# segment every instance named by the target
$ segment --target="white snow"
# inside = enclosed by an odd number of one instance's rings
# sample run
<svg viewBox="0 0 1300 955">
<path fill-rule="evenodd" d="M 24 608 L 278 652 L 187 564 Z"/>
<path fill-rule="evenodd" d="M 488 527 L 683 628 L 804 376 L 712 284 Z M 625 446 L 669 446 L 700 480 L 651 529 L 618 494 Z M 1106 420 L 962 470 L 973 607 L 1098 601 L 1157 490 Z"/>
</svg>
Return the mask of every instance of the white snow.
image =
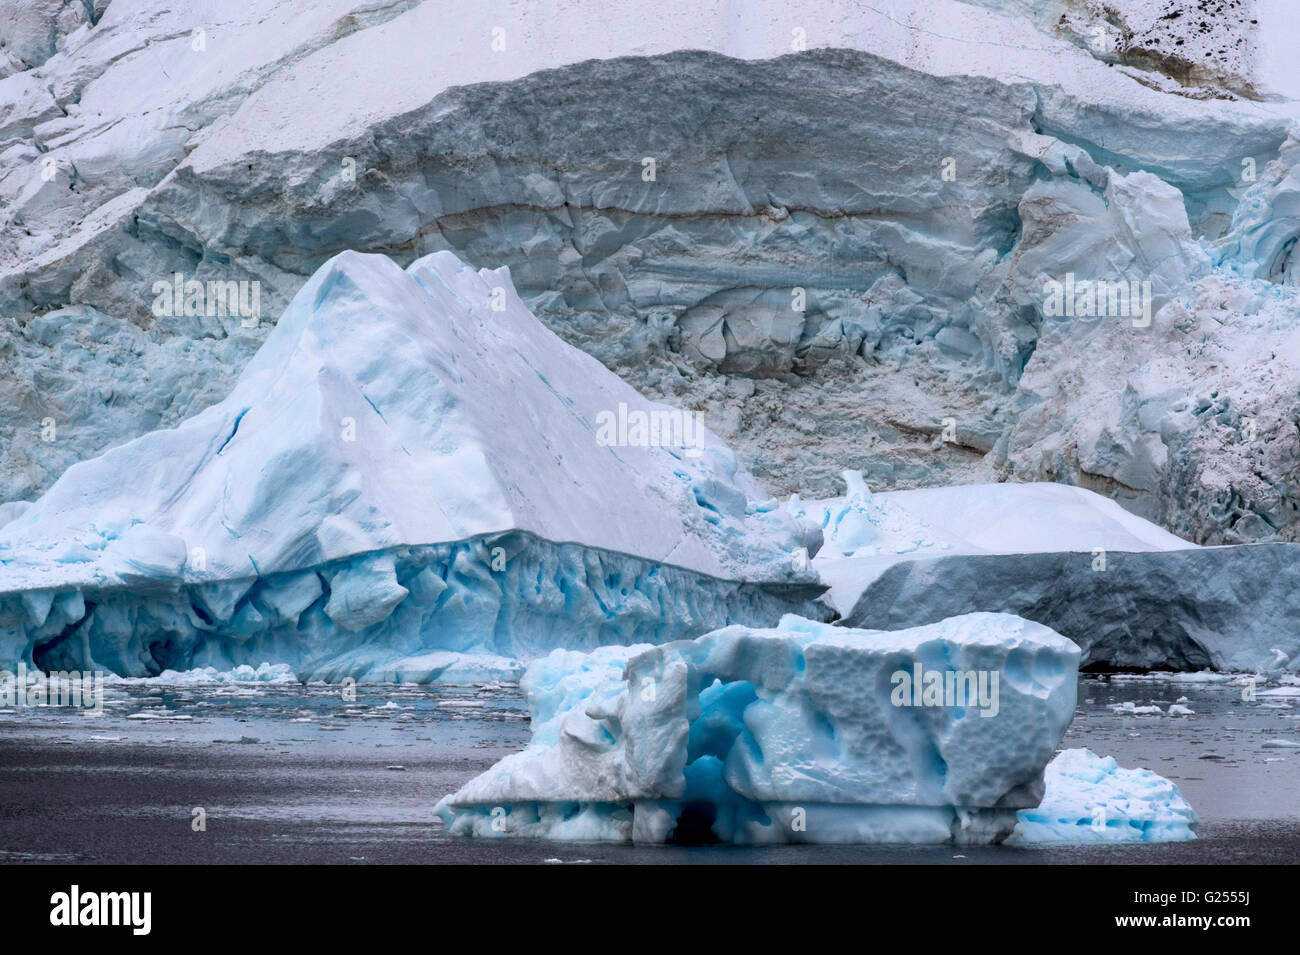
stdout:
<svg viewBox="0 0 1300 955">
<path fill-rule="evenodd" d="M 1253 0 L 1254 11 L 1260 25 L 1256 40 L 1256 48 L 1253 78 L 1264 94 L 1294 100 L 1300 99 L 1300 72 L 1296 71 L 1295 52 L 1300 46 L 1300 22 L 1297 18 L 1293 0 Z"/>
</svg>

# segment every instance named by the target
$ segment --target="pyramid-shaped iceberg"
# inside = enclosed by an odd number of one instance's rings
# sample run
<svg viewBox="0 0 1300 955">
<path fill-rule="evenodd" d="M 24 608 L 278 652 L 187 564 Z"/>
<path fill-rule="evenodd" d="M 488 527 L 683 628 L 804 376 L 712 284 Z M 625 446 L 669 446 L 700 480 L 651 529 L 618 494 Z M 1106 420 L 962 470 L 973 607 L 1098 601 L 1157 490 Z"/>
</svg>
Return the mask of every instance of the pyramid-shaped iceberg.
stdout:
<svg viewBox="0 0 1300 955">
<path fill-rule="evenodd" d="M 0 657 L 47 668 L 100 666 L 130 676 L 200 665 L 289 662 L 305 677 L 436 677 L 453 652 L 530 657 L 553 648 L 684 638 L 730 623 L 763 624 L 788 609 L 817 614 L 810 602 L 821 590 L 802 557 L 820 546 L 820 533 L 773 503 L 730 451 L 690 413 L 648 401 L 597 362 L 552 334 L 521 303 L 505 269 L 475 271 L 446 251 L 422 258 L 404 270 L 384 256 L 343 252 L 324 264 L 300 290 L 226 399 L 170 430 L 154 432 L 70 468 L 45 495 L 0 527 Z"/>
</svg>

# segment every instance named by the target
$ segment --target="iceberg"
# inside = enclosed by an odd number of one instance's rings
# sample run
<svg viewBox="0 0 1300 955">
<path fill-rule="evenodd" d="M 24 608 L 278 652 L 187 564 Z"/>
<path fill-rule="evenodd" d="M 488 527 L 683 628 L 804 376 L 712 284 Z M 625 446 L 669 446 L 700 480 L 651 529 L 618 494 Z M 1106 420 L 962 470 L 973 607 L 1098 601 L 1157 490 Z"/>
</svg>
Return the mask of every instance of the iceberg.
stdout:
<svg viewBox="0 0 1300 955">
<path fill-rule="evenodd" d="M 786 506 L 793 515 L 811 521 L 822 529 L 823 544 L 812 564 L 830 588 L 825 598 L 843 617 L 852 614 L 864 591 L 887 570 L 900 562 L 969 555 L 1048 553 L 1070 551 L 1092 555 L 1097 549 L 1130 553 L 1193 549 L 1194 545 L 1123 509 L 1118 503 L 1083 488 L 1039 482 L 966 485 L 873 493 L 860 473 L 848 469 L 841 474 L 847 493 L 840 497 L 805 501 L 794 496 Z"/>
<path fill-rule="evenodd" d="M 1006 844 L 1019 846 L 1075 844 L 1174 842 L 1194 840 L 1200 819 L 1174 783 L 1149 770 L 1120 768 L 1112 757 L 1100 757 L 1088 749 L 1068 749 L 1059 754 L 1045 769 L 1046 794 L 1038 807 L 1020 810 L 1018 821 Z"/>
<path fill-rule="evenodd" d="M 1078 647 L 1045 627 L 1005 614 L 968 614 L 920 628 L 892 632 L 849 630 L 787 614 L 774 629 L 729 626 L 696 639 L 651 647 L 604 647 L 588 654 L 559 650 L 530 664 L 522 682 L 532 718 L 532 742 L 438 803 L 435 809 L 452 835 L 650 843 L 995 843 L 1012 831 L 1019 810 L 1040 805 L 1044 770 L 1072 717 L 1076 698 Z"/>
<path fill-rule="evenodd" d="M 825 542 L 811 564 L 829 588 L 825 598 L 847 626 L 892 629 L 925 625 L 969 611 L 1012 613 L 1044 624 L 1079 644 L 1084 668 L 1247 671 L 1300 670 L 1299 609 L 1293 594 L 1300 588 L 1300 544 L 1274 543 L 1204 547 L 1190 543 L 1123 509 L 1118 503 L 1082 488 L 1044 483 L 974 485 L 872 493 L 859 473 L 846 471 L 847 493 L 842 497 L 808 501 L 792 498 L 787 510 L 820 526 Z"/>
<path fill-rule="evenodd" d="M 153 432 L 72 467 L 34 504 L 10 509 L 0 533 L 0 659 L 54 668 L 100 666 L 127 677 L 172 670 L 290 662 L 304 678 L 376 678 L 410 669 L 427 677 L 452 665 L 453 656 L 429 660 L 436 651 L 530 658 L 553 648 L 682 639 L 731 623 L 758 625 L 795 610 L 814 615 L 821 586 L 803 558 L 820 547 L 820 533 L 770 500 L 732 453 L 690 413 L 648 401 L 597 362 L 547 331 L 519 300 L 506 270 L 473 270 L 445 251 L 426 256 L 404 270 L 383 256 L 341 252 L 302 287 L 227 398 L 171 429 Z"/>
<path fill-rule="evenodd" d="M 847 626 L 912 627 L 947 617 L 954 612 L 992 611 L 1018 614 L 1048 626 L 1075 641 L 1083 649 L 1082 666 L 1094 669 L 1261 671 L 1300 671 L 1300 610 L 1294 597 L 1300 586 L 1300 545 L 1274 543 L 1141 552 L 1117 551 L 940 556 L 896 563 L 870 582 L 843 621 Z"/>
</svg>

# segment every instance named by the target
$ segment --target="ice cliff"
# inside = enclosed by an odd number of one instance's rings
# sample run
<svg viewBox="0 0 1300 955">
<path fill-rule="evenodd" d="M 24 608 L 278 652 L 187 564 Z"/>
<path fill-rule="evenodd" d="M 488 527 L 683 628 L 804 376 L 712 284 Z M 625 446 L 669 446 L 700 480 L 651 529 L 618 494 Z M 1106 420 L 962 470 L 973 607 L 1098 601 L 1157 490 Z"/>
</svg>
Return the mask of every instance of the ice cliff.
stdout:
<svg viewBox="0 0 1300 955">
<path fill-rule="evenodd" d="M 712 5 L 664 0 L 653 15 L 592 0 L 518 0 L 494 6 L 340 0 L 298 5 L 266 0 L 217 5 L 138 0 L 80 5 L 24 0 L 0 26 L 0 404 L 0 500 L 35 499 L 67 466 L 139 434 L 174 425 L 221 398 L 268 333 L 268 324 L 321 264 L 345 248 L 389 254 L 403 264 L 444 249 L 477 266 L 508 266 L 525 302 L 552 328 L 648 394 L 690 405 L 777 490 L 829 494 L 840 467 L 862 469 L 879 489 L 994 480 L 1059 481 L 1092 488 L 1198 544 L 1297 538 L 1300 368 L 1292 255 L 1296 235 L 1290 11 L 1263 0 L 1208 12 L 1182 0 L 894 0 Z M 261 282 L 262 316 L 153 315 L 153 284 L 184 279 Z M 1044 285 L 1066 279 L 1150 283 L 1139 328 L 1126 316 L 1049 316 Z"/>
<path fill-rule="evenodd" d="M 589 654 L 558 651 L 531 664 L 521 685 L 528 695 L 534 735 L 528 748 L 502 760 L 435 808 L 452 834 L 485 837 L 543 837 L 569 841 L 785 843 L 984 843 L 1001 841 L 1017 823 L 1016 810 L 1038 806 L 1043 796 L 1043 772 L 1074 712 L 1078 648 L 1045 627 L 1004 614 L 969 614 L 924 627 L 894 632 L 848 630 L 786 615 L 774 629 L 735 627 L 659 647 L 605 647 Z"/>
<path fill-rule="evenodd" d="M 446 251 L 423 257 L 404 270 L 383 256 L 342 253 L 323 265 L 300 290 L 226 398 L 172 429 L 155 431 L 72 467 L 37 502 L 0 513 L 0 659 L 53 669 L 102 667 L 131 677 L 192 667 L 291 662 L 303 677 L 434 678 L 457 651 L 528 657 L 552 648 L 687 638 L 729 623 L 765 624 L 788 608 L 817 613 L 808 601 L 823 589 L 799 555 L 818 550 L 821 533 L 769 499 L 727 448 L 687 412 L 647 401 L 593 359 L 555 337 L 521 303 L 505 269 L 475 271 Z"/>
</svg>

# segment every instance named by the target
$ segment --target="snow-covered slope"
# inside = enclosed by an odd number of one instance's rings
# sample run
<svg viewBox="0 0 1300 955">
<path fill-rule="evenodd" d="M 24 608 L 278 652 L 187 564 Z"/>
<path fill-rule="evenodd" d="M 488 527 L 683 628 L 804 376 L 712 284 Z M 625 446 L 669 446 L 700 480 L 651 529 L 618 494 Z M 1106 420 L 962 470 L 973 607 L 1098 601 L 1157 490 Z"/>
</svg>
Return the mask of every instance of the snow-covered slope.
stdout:
<svg viewBox="0 0 1300 955">
<path fill-rule="evenodd" d="M 1286 26 L 1291 17 L 1268 0 L 966 0 L 972 4 L 1027 19 L 1045 33 L 1066 39 L 1101 61 L 1122 67 L 1126 73 L 1153 87 L 1196 98 L 1245 96 L 1255 99 L 1276 91 L 1265 48 L 1274 29 Z"/>
<path fill-rule="evenodd" d="M 904 556 L 935 546 L 950 554 L 1013 553 L 1106 549 L 1133 551 L 1177 549 L 1196 546 L 1127 511 L 1105 497 L 1078 487 L 1048 483 L 968 485 L 871 493 L 861 475 L 849 471 L 842 474 L 850 492 L 843 497 L 812 501 L 792 500 L 787 508 L 816 522 L 823 528 L 825 543 L 817 560 L 892 554 Z"/>
<path fill-rule="evenodd" d="M 776 488 L 828 494 L 840 467 L 857 467 L 879 488 L 993 480 L 1058 480 L 1093 488 L 1198 543 L 1296 537 L 1297 393 L 1293 315 L 1300 303 L 1286 267 L 1295 222 L 1275 194 L 1295 160 L 1283 149 L 1295 104 L 1252 99 L 1273 25 L 1267 3 L 1247 18 L 1237 9 L 1162 20 L 1166 1 L 1119 3 L 1127 52 L 1184 40 L 1177 63 L 1096 51 L 1090 44 L 1095 2 L 905 0 L 654 4 L 516 0 L 495 5 L 333 0 L 317 3 L 114 0 L 81 25 L 38 1 L 20 6 L 13 72 L 0 80 L 0 319 L 0 402 L 14 411 L 0 422 L 0 498 L 34 498 L 69 464 L 135 435 L 180 421 L 223 395 L 268 330 L 228 318 L 153 316 L 153 283 L 183 277 L 261 282 L 264 315 L 276 315 L 318 265 L 346 247 L 389 254 L 401 263 L 447 248 L 474 265 L 508 266 L 524 299 L 547 324 L 649 394 L 688 402 Z M 1072 271 L 1082 278 L 1152 282 L 1153 324 L 1047 319 L 1042 286 Z M 1243 196 L 1274 237 L 1234 259 L 1217 254 Z"/>
<path fill-rule="evenodd" d="M 228 397 L 174 429 L 153 432 L 69 469 L 44 496 L 0 526 L 0 595 L 12 595 L 1 609 L 9 658 L 56 655 L 126 673 L 189 664 L 206 644 L 219 662 L 303 662 L 313 657 L 352 672 L 400 639 L 403 652 L 470 649 L 525 654 L 532 648 L 680 634 L 740 616 L 750 619 L 818 593 L 815 576 L 793 558 L 800 548 L 816 552 L 821 535 L 769 499 L 726 447 L 682 412 L 652 403 L 542 326 L 519 300 L 505 271 L 474 271 L 448 253 L 434 253 L 404 271 L 385 257 L 344 252 L 323 266 L 299 292 Z M 605 428 L 602 421 L 640 416 L 651 430 Z"/>
<path fill-rule="evenodd" d="M 1193 545 L 1128 512 L 1110 500 L 1083 488 L 1043 483 L 1017 484 L 997 484 L 884 492 L 880 497 L 926 519 L 930 524 L 955 530 L 968 544 L 967 553 L 1020 553 L 1059 550 L 1091 550 L 1097 547 L 1115 550 L 1136 551 L 1179 549 Z"/>
</svg>

